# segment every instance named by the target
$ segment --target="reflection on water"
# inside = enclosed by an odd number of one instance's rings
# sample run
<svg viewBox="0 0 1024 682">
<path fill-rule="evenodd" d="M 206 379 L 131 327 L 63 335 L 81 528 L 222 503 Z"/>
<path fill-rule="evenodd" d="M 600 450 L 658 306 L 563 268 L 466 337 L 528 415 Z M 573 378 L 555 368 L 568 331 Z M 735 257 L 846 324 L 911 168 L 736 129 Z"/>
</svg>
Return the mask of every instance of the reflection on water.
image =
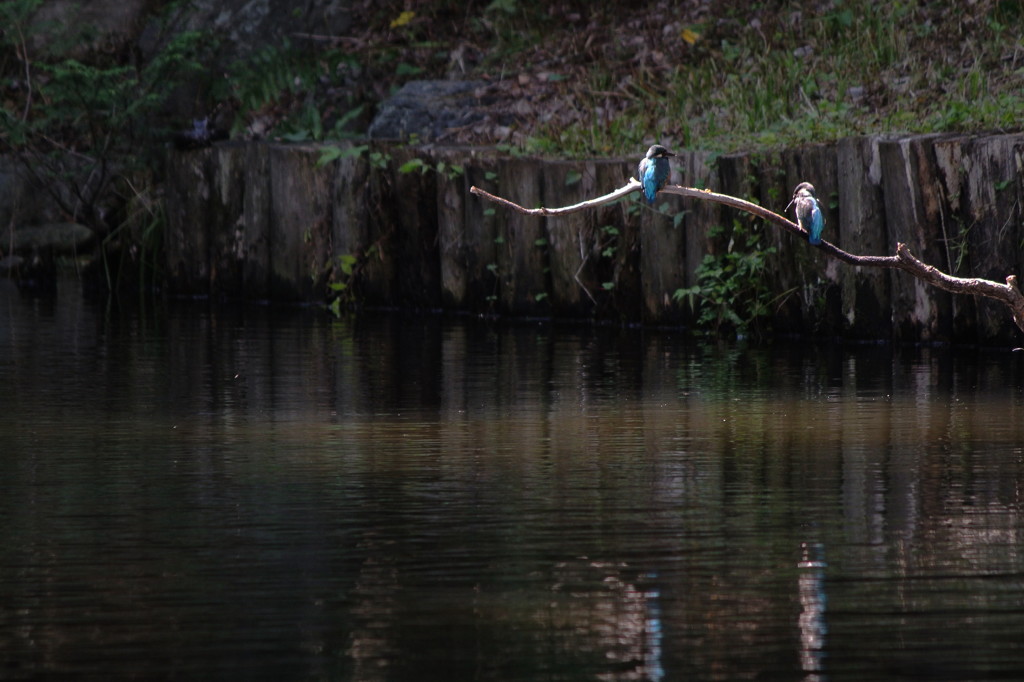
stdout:
<svg viewBox="0 0 1024 682">
<path fill-rule="evenodd" d="M 801 645 L 800 652 L 801 665 L 804 672 L 809 673 L 805 679 L 809 682 L 822 679 L 820 674 L 825 670 L 824 664 L 825 640 L 827 629 L 825 617 L 826 601 L 824 568 L 828 565 L 820 558 L 824 550 L 819 543 L 803 543 L 801 561 L 797 564 L 801 570 L 798 581 L 801 610 L 799 618 L 799 625 Z"/>
<path fill-rule="evenodd" d="M 1013 678 L 1024 669 L 1024 559 L 1020 550 L 1024 428 L 1020 353 L 784 344 L 771 348 L 701 346 L 669 332 L 375 315 L 337 322 L 316 311 L 182 304 L 147 315 L 84 306 L 72 289 L 53 301 L 21 299 L 0 285 L 0 481 L 0 679 L 157 677 L 254 679 L 448 680 L 477 679 L 569 680 Z"/>
</svg>

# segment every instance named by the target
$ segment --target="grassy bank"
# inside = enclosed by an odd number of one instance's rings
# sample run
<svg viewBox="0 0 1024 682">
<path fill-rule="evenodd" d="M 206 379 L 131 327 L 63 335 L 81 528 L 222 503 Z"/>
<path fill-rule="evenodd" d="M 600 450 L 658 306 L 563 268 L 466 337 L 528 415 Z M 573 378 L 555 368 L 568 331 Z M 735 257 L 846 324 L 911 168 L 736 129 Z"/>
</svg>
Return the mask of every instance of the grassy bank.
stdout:
<svg viewBox="0 0 1024 682">
<path fill-rule="evenodd" d="M 723 150 L 776 147 L 875 132 L 930 132 L 1019 129 L 1024 111 L 1024 45 L 1021 28 L 1024 22 L 1019 1 L 964 3 L 873 2 L 854 0 L 834 3 L 715 3 L 711 12 L 667 22 L 655 11 L 645 20 L 615 15 L 606 7 L 608 28 L 592 28 L 592 35 L 574 42 L 590 40 L 591 52 L 582 61 L 568 52 L 544 68 L 562 75 L 566 113 L 535 121 L 522 135 L 519 144 L 531 150 L 580 156 L 633 151 L 656 139 L 679 146 Z M 524 55 L 511 55 L 503 65 L 530 64 L 537 50 L 524 48 Z M 574 41 L 557 33 L 545 42 L 568 46 Z M 614 19 L 625 20 L 626 31 L 615 26 Z"/>
</svg>

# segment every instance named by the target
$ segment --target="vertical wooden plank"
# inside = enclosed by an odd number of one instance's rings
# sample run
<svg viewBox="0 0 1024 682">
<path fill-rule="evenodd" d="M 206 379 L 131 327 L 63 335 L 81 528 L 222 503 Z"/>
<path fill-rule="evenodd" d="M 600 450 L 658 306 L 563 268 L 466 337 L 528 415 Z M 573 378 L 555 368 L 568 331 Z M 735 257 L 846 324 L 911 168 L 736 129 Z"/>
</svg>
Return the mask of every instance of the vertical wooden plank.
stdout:
<svg viewBox="0 0 1024 682">
<path fill-rule="evenodd" d="M 367 201 L 368 163 L 366 155 L 354 152 L 356 145 L 349 143 L 335 143 L 343 149 L 342 155 L 333 162 L 333 186 L 331 190 L 332 210 L 332 267 L 331 279 L 334 284 L 346 287 L 340 294 L 343 300 L 362 301 L 365 276 L 365 262 L 370 258 L 367 219 Z M 342 263 L 347 259 L 356 259 L 351 263 L 352 273 L 347 275 L 342 269 Z"/>
<path fill-rule="evenodd" d="M 317 167 L 316 163 L 322 151 L 317 145 L 271 145 L 270 150 L 270 180 L 271 186 L 270 255 L 271 293 L 276 300 L 295 301 L 322 300 L 332 254 L 331 239 L 332 220 L 331 211 L 332 166 Z"/>
<path fill-rule="evenodd" d="M 752 156 L 753 173 L 757 177 L 753 189 L 755 195 L 747 198 L 769 210 L 791 218 L 792 210 L 787 213 L 786 208 L 792 195 L 791 176 L 795 167 L 788 155 L 780 151 L 758 153 Z M 778 236 L 786 233 L 771 227 L 773 245 L 779 243 Z"/>
<path fill-rule="evenodd" d="M 593 274 L 596 285 L 593 292 L 598 301 L 601 315 L 632 323 L 643 320 L 643 301 L 641 267 L 641 209 L 634 196 L 630 196 L 615 203 L 599 207 L 595 212 L 595 229 L 591 257 L 597 264 Z M 624 185 L 635 171 L 632 160 L 612 159 L 595 163 L 596 194 L 606 194 Z"/>
<path fill-rule="evenodd" d="M 943 252 L 949 273 L 958 276 L 970 276 L 971 265 L 969 255 L 968 227 L 964 220 L 963 212 L 964 172 L 964 144 L 967 138 L 961 137 L 937 137 L 932 140 L 932 151 L 935 161 L 935 185 L 940 188 L 944 215 L 949 217 L 939 225 L 942 235 L 937 245 Z M 977 338 L 977 315 L 975 298 L 970 296 L 950 296 L 951 324 L 951 339 L 963 343 L 974 343 Z"/>
<path fill-rule="evenodd" d="M 599 254 L 596 248 L 596 211 L 586 211 L 544 220 L 550 273 L 550 302 L 552 313 L 559 316 L 584 317 L 593 314 L 600 289 L 596 276 Z M 546 205 L 553 207 L 568 206 L 598 195 L 595 163 L 582 161 L 544 162 L 544 179 L 543 194 Z"/>
<path fill-rule="evenodd" d="M 684 208 L 683 200 L 676 195 L 658 194 L 652 206 L 648 204 L 642 193 L 637 192 L 629 199 L 640 206 L 641 234 L 640 268 L 641 272 L 645 321 L 654 324 L 681 325 L 686 321 L 688 311 L 685 302 L 674 297 L 675 293 L 686 286 L 686 237 L 681 214 Z M 686 166 L 685 151 L 680 151 L 680 157 L 674 158 L 669 184 L 678 184 L 681 176 L 678 166 Z"/>
<path fill-rule="evenodd" d="M 753 229 L 754 219 L 749 213 L 721 206 L 716 213 L 717 221 L 704 226 L 705 259 L 709 256 L 720 264 L 725 256 L 736 250 L 746 249 L 746 239 L 738 239 L 737 226 L 745 232 Z M 716 161 L 717 177 L 717 192 L 745 199 L 757 200 L 754 192 L 756 185 L 755 169 L 750 156 L 745 153 L 720 156 Z M 721 322 L 727 323 L 720 309 L 714 312 Z M 726 301 L 724 305 L 731 306 L 735 312 L 741 312 Z"/>
<path fill-rule="evenodd" d="M 697 286 L 699 269 L 706 255 L 717 251 L 713 243 L 717 238 L 709 237 L 709 231 L 721 225 L 723 207 L 717 203 L 692 199 L 684 200 L 681 207 L 684 212 L 682 223 L 683 234 L 683 278 L 686 289 Z M 717 158 L 707 151 L 682 151 L 677 163 L 680 173 L 680 185 L 720 192 L 721 184 L 719 180 Z M 685 324 L 693 324 L 696 319 L 696 300 L 692 306 L 689 298 L 680 302 L 681 308 L 680 314 Z"/>
<path fill-rule="evenodd" d="M 270 164 L 269 147 L 265 142 L 249 142 L 245 149 L 246 156 L 244 181 L 245 193 L 243 204 L 243 283 L 246 299 L 266 299 L 270 297 L 270 219 L 271 213 Z"/>
<path fill-rule="evenodd" d="M 468 161 L 469 149 L 443 149 L 433 151 L 438 170 L 437 187 L 437 235 L 439 258 L 440 302 L 443 307 L 456 310 L 469 308 L 468 292 L 469 288 L 464 238 L 467 202 L 480 201 L 478 197 L 470 196 L 468 178 L 465 168 Z"/>
<path fill-rule="evenodd" d="M 505 229 L 498 247 L 498 266 L 501 285 L 499 299 L 503 312 L 513 315 L 546 315 L 550 313 L 547 251 L 544 247 L 546 236 L 543 219 L 509 211 L 505 217 Z M 505 196 L 520 205 L 533 208 L 542 205 L 543 174 L 539 160 L 510 158 L 502 161 L 499 170 L 499 185 Z"/>
<path fill-rule="evenodd" d="M 774 249 L 775 253 L 767 257 L 771 290 L 776 298 L 771 309 L 773 327 L 777 332 L 806 334 L 808 329 L 802 294 L 807 288 L 808 263 L 811 258 L 807 243 L 774 225 L 767 225 L 759 219 L 754 224 L 759 233 L 763 250 Z M 753 189 L 755 196 L 749 199 L 780 215 L 793 219 L 793 211 L 785 210 L 793 194 L 793 177 L 799 174 L 796 154 L 773 152 L 753 156 L 751 170 L 756 176 Z"/>
<path fill-rule="evenodd" d="M 864 136 L 840 140 L 837 147 L 837 188 L 839 195 L 838 239 L 845 249 L 859 255 L 889 255 L 879 152 L 879 136 Z M 843 265 L 840 280 L 843 294 L 842 311 L 843 333 L 845 337 L 857 339 L 889 339 L 892 333 L 891 320 L 890 280 L 888 271 L 871 268 L 857 268 Z"/>
<path fill-rule="evenodd" d="M 944 214 L 944 200 L 941 194 L 941 186 L 936 180 L 935 158 L 931 147 L 938 136 L 926 135 L 880 141 L 879 150 L 883 180 L 883 188 L 889 253 L 895 253 L 897 243 L 905 243 L 913 254 L 927 263 L 948 271 L 949 267 L 942 242 L 945 233 L 944 226 L 949 217 Z M 901 341 L 948 342 L 952 339 L 952 314 L 951 295 L 931 287 L 901 271 L 894 270 L 890 272 L 894 340 Z"/>
<path fill-rule="evenodd" d="M 210 276 L 209 243 L 209 209 L 212 191 L 211 171 L 214 148 L 204 148 L 187 152 L 173 152 L 168 160 L 167 177 L 167 225 L 164 250 L 168 291 L 178 295 L 209 295 Z"/>
<path fill-rule="evenodd" d="M 392 148 L 387 142 L 371 142 L 368 151 L 368 171 L 366 195 L 366 237 L 365 260 L 362 265 L 363 276 L 360 282 L 360 290 L 365 302 L 370 305 L 393 306 L 397 297 L 395 282 L 397 263 L 396 233 L 398 226 L 394 189 L 396 170 L 391 155 Z"/>
<path fill-rule="evenodd" d="M 469 196 L 466 201 L 461 253 L 465 263 L 467 288 L 466 297 L 468 309 L 477 313 L 488 314 L 497 312 L 500 287 L 497 238 L 503 234 L 505 211 L 498 210 L 495 205 L 476 196 Z M 491 193 L 498 193 L 498 160 L 492 157 L 477 157 L 465 166 L 467 185 L 479 187 Z"/>
<path fill-rule="evenodd" d="M 245 178 L 246 172 L 247 144 L 235 142 L 216 145 L 213 149 L 212 188 L 209 225 L 210 251 L 210 290 L 212 294 L 235 297 L 244 295 L 243 278 L 243 267 L 245 255 L 244 240 L 244 207 L 246 188 Z"/>
<path fill-rule="evenodd" d="M 396 226 L 395 241 L 397 305 L 405 307 L 424 308 L 439 308 L 441 299 L 440 260 L 438 246 L 438 219 L 436 162 L 425 149 L 416 147 L 400 147 L 394 150 Z"/>
<path fill-rule="evenodd" d="M 966 242 L 955 242 L 952 251 L 957 253 L 966 248 L 971 266 L 970 276 L 981 277 L 1002 283 L 1008 275 L 1021 273 L 1018 229 L 1022 221 L 1021 199 L 1024 194 L 1015 152 L 1024 142 L 1024 137 L 1017 134 L 988 136 L 965 141 L 962 166 L 964 179 L 962 223 Z M 976 304 L 978 342 L 989 344 L 1019 344 L 1020 333 L 1004 306 L 988 299 L 978 298 Z"/>
<path fill-rule="evenodd" d="M 749 199 L 754 195 L 755 181 L 754 169 L 750 155 L 746 153 L 738 153 L 719 156 L 717 160 L 718 184 L 716 191 L 745 199 Z M 719 227 L 724 230 L 724 234 L 708 241 L 708 251 L 713 254 L 720 253 L 728 248 L 732 225 L 735 220 L 745 220 L 750 218 L 748 213 L 723 206 L 720 217 Z"/>
</svg>

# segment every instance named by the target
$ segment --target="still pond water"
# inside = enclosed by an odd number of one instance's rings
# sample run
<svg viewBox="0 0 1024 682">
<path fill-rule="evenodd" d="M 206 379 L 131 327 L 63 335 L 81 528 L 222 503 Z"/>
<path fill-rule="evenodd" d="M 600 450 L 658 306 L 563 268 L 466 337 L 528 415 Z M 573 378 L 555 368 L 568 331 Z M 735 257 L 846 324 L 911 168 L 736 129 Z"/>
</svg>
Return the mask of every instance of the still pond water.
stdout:
<svg viewBox="0 0 1024 682">
<path fill-rule="evenodd" d="M 757 680 L 1024 679 L 1024 353 L 786 344 L 758 349 L 698 344 L 670 332 L 376 315 L 338 321 L 318 311 L 181 303 L 147 315 L 88 305 L 70 285 L 53 300 L 26 299 L 0 282 L 0 679 L 463 680 Z"/>
</svg>

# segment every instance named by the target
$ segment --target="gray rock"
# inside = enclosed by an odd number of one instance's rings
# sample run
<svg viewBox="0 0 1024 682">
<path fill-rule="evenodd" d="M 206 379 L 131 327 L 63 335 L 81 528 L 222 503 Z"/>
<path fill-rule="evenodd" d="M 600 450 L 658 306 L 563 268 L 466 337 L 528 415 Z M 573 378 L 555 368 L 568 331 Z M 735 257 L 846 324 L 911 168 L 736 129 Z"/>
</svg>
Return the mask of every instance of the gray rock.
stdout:
<svg viewBox="0 0 1024 682">
<path fill-rule="evenodd" d="M 210 69 L 223 68 L 236 60 L 245 59 L 266 46 L 280 46 L 285 38 L 297 46 L 306 46 L 317 50 L 317 41 L 309 42 L 312 34 L 332 36 L 344 35 L 351 25 L 350 0 L 326 0 L 322 2 L 283 2 L 279 0 L 194 0 L 180 5 L 171 11 L 168 23 L 184 30 L 212 30 L 220 40 L 218 52 Z M 159 49 L 163 18 L 155 18 L 149 22 L 139 40 L 139 46 L 145 56 Z"/>
<path fill-rule="evenodd" d="M 425 141 L 439 138 L 448 130 L 473 124 L 485 116 L 478 108 L 480 103 L 474 92 L 487 84 L 477 81 L 417 80 L 408 82 L 390 98 L 382 103 L 379 111 L 369 127 L 368 134 L 370 138 L 400 139 L 415 135 Z"/>
<path fill-rule="evenodd" d="M 31 18 L 35 28 L 31 35 L 34 50 L 45 50 L 54 43 L 70 47 L 69 55 L 80 59 L 96 49 L 108 49 L 112 47 L 134 42 L 138 29 L 154 6 L 153 0 L 92 0 L 85 2 L 74 0 L 49 0 L 42 3 Z M 90 42 L 82 42 L 78 36 L 84 31 L 93 37 Z"/>
<path fill-rule="evenodd" d="M 346 35 L 351 25 L 351 0 L 334 0 L 294 2 L 279 0 L 190 0 L 189 2 L 173 3 L 167 12 L 150 16 L 138 38 L 138 48 L 144 59 L 149 60 L 162 49 L 171 34 L 186 30 L 209 31 L 215 39 L 216 48 L 207 65 L 210 74 L 216 74 L 232 68 L 235 63 L 248 63 L 256 53 L 268 48 L 283 49 L 286 41 L 296 49 L 314 52 L 322 49 L 323 42 L 315 37 Z M 209 113 L 196 108 L 196 102 L 205 101 L 206 93 L 202 91 L 204 78 L 198 78 L 192 83 L 181 88 L 168 104 L 168 110 L 185 121 Z M 216 120 L 218 126 L 230 126 L 230 120 Z"/>
</svg>

